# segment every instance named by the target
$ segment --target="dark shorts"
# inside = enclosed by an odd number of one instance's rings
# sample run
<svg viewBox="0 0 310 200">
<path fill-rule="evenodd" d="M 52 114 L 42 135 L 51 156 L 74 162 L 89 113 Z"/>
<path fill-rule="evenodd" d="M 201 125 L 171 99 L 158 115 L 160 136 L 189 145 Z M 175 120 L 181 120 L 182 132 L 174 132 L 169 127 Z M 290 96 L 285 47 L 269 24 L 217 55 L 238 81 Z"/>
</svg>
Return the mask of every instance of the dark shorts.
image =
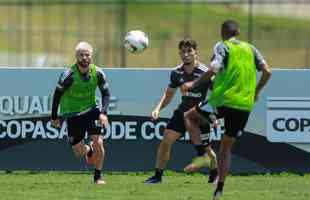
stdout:
<svg viewBox="0 0 310 200">
<path fill-rule="evenodd" d="M 166 129 L 168 129 L 172 130 L 181 134 L 180 138 L 181 136 L 182 138 L 185 134 L 187 130 L 186 129 L 184 121 L 184 112 L 178 109 L 174 111 L 173 115 L 169 121 L 166 127 Z M 202 134 L 201 133 L 202 139 L 205 138 L 206 138 L 205 141 L 208 141 L 208 145 L 210 141 L 210 126 L 204 126 L 200 128 L 202 129 L 201 130 Z"/>
<path fill-rule="evenodd" d="M 99 108 L 95 107 L 94 107 L 87 112 L 78 116 L 68 117 L 66 121 L 67 121 L 68 139 L 70 144 L 73 145 L 77 144 L 85 138 L 87 132 L 89 136 L 90 135 L 98 135 L 102 134 L 103 128 L 96 123 L 100 114 L 100 112 Z"/>
<path fill-rule="evenodd" d="M 241 136 L 245 127 L 251 112 L 242 110 L 226 107 L 222 106 L 224 107 L 218 107 L 217 110 L 219 119 L 220 118 L 224 118 L 224 122 L 225 134 L 232 137 L 236 137 L 234 138 Z"/>
<path fill-rule="evenodd" d="M 203 116 L 208 120 L 212 121 L 214 117 L 214 115 L 218 118 L 223 118 L 224 120 L 225 135 L 236 138 L 237 137 L 241 136 L 242 133 L 245 127 L 249 117 L 250 113 L 249 111 L 246 111 L 227 107 L 223 106 L 215 109 L 211 109 L 211 106 L 207 103 L 209 102 L 205 102 L 196 107 L 196 110 Z"/>
<path fill-rule="evenodd" d="M 186 131 L 186 128 L 184 122 L 184 112 L 179 110 L 175 110 L 172 117 L 171 118 L 168 122 L 166 129 L 170 129 L 181 134 L 181 136 L 185 136 L 184 135 Z"/>
</svg>

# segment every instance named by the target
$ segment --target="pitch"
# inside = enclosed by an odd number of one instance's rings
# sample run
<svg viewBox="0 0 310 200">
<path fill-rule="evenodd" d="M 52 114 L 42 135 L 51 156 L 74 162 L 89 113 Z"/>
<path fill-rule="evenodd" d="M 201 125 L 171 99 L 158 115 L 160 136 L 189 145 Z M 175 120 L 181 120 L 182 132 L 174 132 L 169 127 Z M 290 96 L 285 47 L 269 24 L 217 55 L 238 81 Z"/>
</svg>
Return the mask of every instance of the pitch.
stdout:
<svg viewBox="0 0 310 200">
<path fill-rule="evenodd" d="M 98 199 L 121 200 L 205 200 L 211 199 L 214 186 L 207 183 L 207 176 L 202 174 L 186 175 L 188 174 L 167 171 L 162 184 L 152 185 L 147 185 L 142 183 L 151 173 L 112 173 L 104 174 L 108 185 L 102 186 L 94 185 L 89 178 L 90 173 L 70 172 L 15 172 L 8 174 L 0 171 L 0 180 L 1 184 L 0 191 L 0 200 L 66 200 L 70 199 L 75 200 L 91 200 Z M 310 200 L 310 174 L 303 176 L 292 174 L 279 174 L 277 175 L 262 175 L 240 176 L 228 176 L 225 194 L 225 200 L 247 200 L 251 199 L 260 200 Z"/>
</svg>

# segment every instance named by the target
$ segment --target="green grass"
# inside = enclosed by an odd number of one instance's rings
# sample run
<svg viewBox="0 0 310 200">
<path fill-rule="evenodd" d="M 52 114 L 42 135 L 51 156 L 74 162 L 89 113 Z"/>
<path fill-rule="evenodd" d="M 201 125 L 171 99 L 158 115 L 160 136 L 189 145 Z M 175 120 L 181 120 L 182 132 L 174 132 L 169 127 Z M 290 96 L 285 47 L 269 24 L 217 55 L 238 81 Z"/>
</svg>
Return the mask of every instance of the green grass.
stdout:
<svg viewBox="0 0 310 200">
<path fill-rule="evenodd" d="M 87 4 L 47 5 L 41 4 L 30 7 L 23 5 L 0 6 L 0 52 L 19 53 L 29 55 L 43 54 L 60 55 L 61 59 L 55 60 L 55 65 L 67 64 L 73 61 L 73 48 L 78 41 L 85 40 L 93 44 L 96 50 L 95 62 L 101 65 L 118 66 L 121 59 L 120 55 L 122 46 L 120 22 L 121 5 L 117 4 L 97 4 L 91 5 Z M 200 58 L 205 64 L 209 61 L 214 43 L 219 40 L 219 27 L 225 18 L 233 18 L 240 22 L 242 34 L 241 38 L 247 41 L 248 31 L 248 15 L 239 5 L 211 4 L 192 4 L 192 16 L 188 15 L 190 11 L 187 4 L 146 4 L 127 4 L 126 30 L 141 29 L 150 34 L 150 48 L 142 54 L 136 55 L 128 54 L 127 59 L 128 67 L 164 67 L 175 66 L 179 61 L 177 50 L 177 42 L 184 38 L 186 27 L 190 23 L 192 37 L 199 42 Z M 310 27 L 309 25 L 310 19 L 296 19 L 292 18 L 261 15 L 256 15 L 253 20 L 253 42 L 262 52 L 272 67 L 305 67 L 305 56 L 306 48 L 309 44 Z M 21 62 L 17 58 L 15 62 Z"/>
<path fill-rule="evenodd" d="M 142 183 L 151 173 L 108 173 L 106 176 L 107 185 L 103 186 L 96 186 L 91 183 L 91 173 L 85 173 L 42 172 L 39 173 L 15 172 L 11 174 L 0 173 L 0 200 L 74 200 L 97 199 L 120 200 L 201 200 L 210 199 L 215 186 L 207 184 L 207 176 L 201 174 L 189 175 L 181 173 L 167 172 L 163 184 L 153 185 L 146 185 Z M 280 174 L 278 175 L 263 175 L 241 176 L 229 176 L 226 181 L 224 199 L 229 200 L 310 200 L 310 175 L 301 176 L 290 174 Z"/>
</svg>

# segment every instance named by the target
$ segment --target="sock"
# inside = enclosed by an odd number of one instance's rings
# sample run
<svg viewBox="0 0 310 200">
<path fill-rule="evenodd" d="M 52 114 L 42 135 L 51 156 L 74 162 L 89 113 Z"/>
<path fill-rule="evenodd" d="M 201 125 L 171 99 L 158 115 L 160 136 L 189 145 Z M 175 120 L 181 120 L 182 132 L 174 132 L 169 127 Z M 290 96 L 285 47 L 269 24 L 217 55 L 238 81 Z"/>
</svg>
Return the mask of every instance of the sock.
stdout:
<svg viewBox="0 0 310 200">
<path fill-rule="evenodd" d="M 89 146 L 90 150 L 88 151 L 87 156 L 90 157 L 92 156 L 94 150 L 93 149 L 91 145 L 87 144 L 85 145 Z"/>
<path fill-rule="evenodd" d="M 95 181 L 101 178 L 101 170 L 99 170 L 95 169 L 94 176 L 94 181 Z"/>
<path fill-rule="evenodd" d="M 203 156 L 205 153 L 205 146 L 203 145 L 195 145 L 195 148 L 197 152 L 197 156 Z"/>
<path fill-rule="evenodd" d="M 224 182 L 218 182 L 217 186 L 216 191 L 222 191 L 224 186 Z"/>
<path fill-rule="evenodd" d="M 165 170 L 157 168 L 155 170 L 155 177 L 162 179 L 161 178 L 163 174 L 163 171 Z"/>
<path fill-rule="evenodd" d="M 213 168 L 215 169 L 210 169 L 209 172 L 211 174 L 217 174 L 218 173 L 217 168 Z"/>
</svg>

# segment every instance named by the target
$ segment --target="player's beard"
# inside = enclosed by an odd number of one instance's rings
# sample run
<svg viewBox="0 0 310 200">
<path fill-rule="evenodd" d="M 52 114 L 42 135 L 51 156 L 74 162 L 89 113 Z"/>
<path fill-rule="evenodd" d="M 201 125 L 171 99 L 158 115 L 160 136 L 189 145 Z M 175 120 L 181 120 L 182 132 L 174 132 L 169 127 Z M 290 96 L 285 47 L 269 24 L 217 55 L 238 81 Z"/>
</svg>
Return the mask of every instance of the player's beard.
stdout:
<svg viewBox="0 0 310 200">
<path fill-rule="evenodd" d="M 83 61 L 78 61 L 78 65 L 83 68 L 88 68 L 90 64 L 91 63 L 85 60 L 81 60 Z"/>
</svg>

